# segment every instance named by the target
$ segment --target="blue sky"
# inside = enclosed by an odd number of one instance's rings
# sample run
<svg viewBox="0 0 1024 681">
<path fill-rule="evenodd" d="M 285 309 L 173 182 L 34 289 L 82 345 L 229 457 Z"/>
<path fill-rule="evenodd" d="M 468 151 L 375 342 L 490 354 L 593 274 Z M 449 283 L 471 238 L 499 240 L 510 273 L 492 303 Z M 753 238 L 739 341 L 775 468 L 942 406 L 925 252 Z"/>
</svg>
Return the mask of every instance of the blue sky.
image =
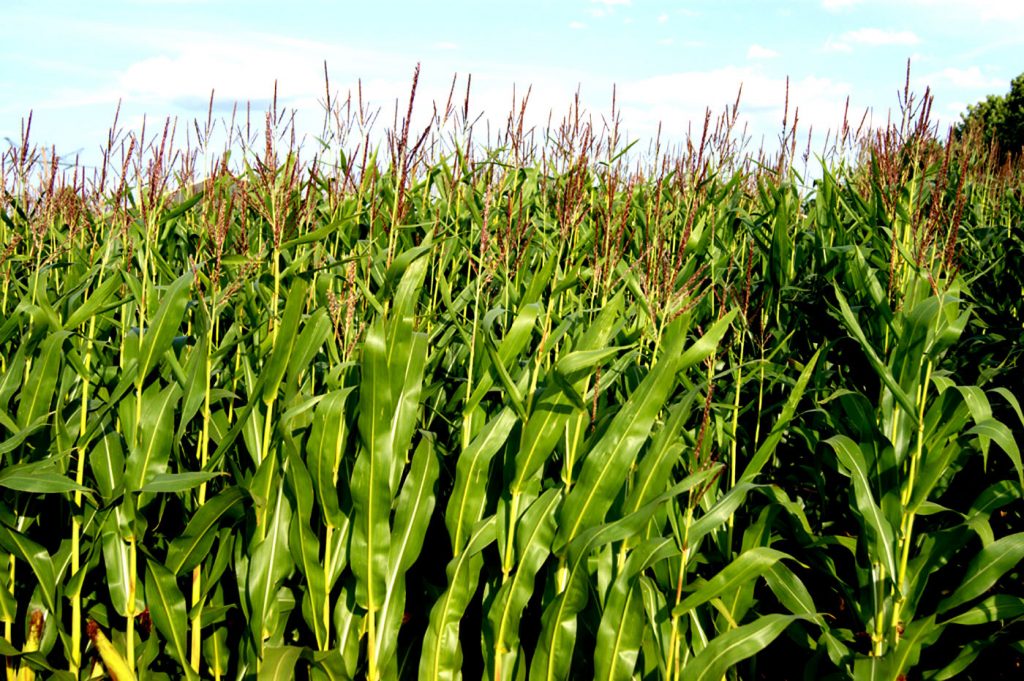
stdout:
<svg viewBox="0 0 1024 681">
<path fill-rule="evenodd" d="M 501 123 L 507 114 L 514 92 L 533 86 L 528 120 L 538 125 L 565 112 L 576 90 L 595 119 L 608 114 L 614 84 L 627 135 L 647 142 L 661 122 L 665 137 L 680 139 L 689 125 L 702 123 L 705 106 L 719 113 L 743 84 L 742 119 L 758 143 L 772 146 L 781 128 L 786 76 L 790 78 L 791 107 L 800 106 L 801 127 L 812 123 L 816 131 L 839 127 L 847 95 L 856 118 L 869 109 L 874 123 L 883 123 L 903 86 L 907 58 L 912 59 L 912 87 L 920 93 L 930 84 L 935 95 L 934 117 L 944 124 L 955 122 L 967 104 L 1008 89 L 1010 80 L 1024 70 L 1024 0 L 969 2 L 962 0 L 611 0 L 400 2 L 373 0 L 359 2 L 230 0 L 66 0 L 5 0 L 5 38 L 0 44 L 0 137 L 18 138 L 22 119 L 33 109 L 32 140 L 95 163 L 119 99 L 126 127 L 175 115 L 181 123 L 204 117 L 212 87 L 218 112 L 229 112 L 233 102 L 252 101 L 254 111 L 263 111 L 277 79 L 281 106 L 296 110 L 301 131 L 319 130 L 324 93 L 323 62 L 327 62 L 333 91 L 343 97 L 362 78 L 364 97 L 382 110 L 380 126 L 389 124 L 396 99 L 406 99 L 414 64 L 423 63 L 418 107 L 427 111 L 431 100 L 445 100 L 453 75 L 473 74 L 471 110 Z"/>
</svg>

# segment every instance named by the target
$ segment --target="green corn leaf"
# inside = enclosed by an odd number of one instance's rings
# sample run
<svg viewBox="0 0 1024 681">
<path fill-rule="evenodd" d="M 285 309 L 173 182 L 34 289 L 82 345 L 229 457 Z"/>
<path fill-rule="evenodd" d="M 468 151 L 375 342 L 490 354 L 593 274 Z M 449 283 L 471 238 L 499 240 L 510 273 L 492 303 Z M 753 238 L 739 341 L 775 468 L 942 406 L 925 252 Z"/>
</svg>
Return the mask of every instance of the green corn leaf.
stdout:
<svg viewBox="0 0 1024 681">
<path fill-rule="evenodd" d="M 950 679 L 963 678 L 962 673 L 978 659 L 981 653 L 995 644 L 996 639 L 977 639 L 965 642 L 957 656 L 951 662 L 941 669 L 930 674 L 926 677 L 931 681 L 946 681 Z"/>
<path fill-rule="evenodd" d="M 464 548 L 472 528 L 482 518 L 486 504 L 486 494 L 490 463 L 496 453 L 503 446 L 517 421 L 516 413 L 509 407 L 505 407 L 495 417 L 490 420 L 457 459 L 455 479 L 445 515 L 445 522 L 452 544 L 453 552 L 456 556 Z"/>
<path fill-rule="evenodd" d="M 128 524 L 120 509 L 114 509 L 107 517 L 102 529 L 101 539 L 107 590 L 115 610 L 122 617 L 127 616 L 129 609 L 129 587 L 132 577 L 130 570 L 129 549 L 122 537 L 121 524 Z"/>
<path fill-rule="evenodd" d="M 292 521 L 292 511 L 286 501 L 282 486 L 277 484 L 276 493 L 266 515 L 268 525 L 265 538 L 251 547 L 248 574 L 248 592 L 252 610 L 250 629 L 260 655 L 265 643 L 277 625 L 278 612 L 275 600 L 280 583 L 290 572 L 293 565 L 288 547 L 289 528 Z"/>
<path fill-rule="evenodd" d="M 691 525 L 687 533 L 687 540 L 690 545 L 695 546 L 709 533 L 720 527 L 728 521 L 729 517 L 733 516 L 743 503 L 748 493 L 757 487 L 751 483 L 744 482 L 738 484 L 730 490 L 699 518 Z"/>
<path fill-rule="evenodd" d="M 295 667 L 306 651 L 299 646 L 273 646 L 265 649 L 263 660 L 256 677 L 258 681 L 276 681 L 281 679 L 296 678 Z"/>
<path fill-rule="evenodd" d="M 312 480 L 298 452 L 290 448 L 288 454 L 287 479 L 295 505 L 295 516 L 291 522 L 289 543 L 292 559 L 306 580 L 306 591 L 303 595 L 309 602 L 309 614 L 307 621 L 314 634 L 319 649 L 324 649 L 329 645 L 330 629 L 330 610 L 327 594 L 325 568 L 320 559 L 321 543 L 310 527 L 314 503 Z"/>
<path fill-rule="evenodd" d="M 508 370 L 503 363 L 494 344 L 493 338 L 484 333 L 482 345 L 491 362 L 491 366 L 498 377 L 500 383 L 505 392 L 505 397 L 522 421 L 527 421 L 526 409 L 523 397 Z"/>
<path fill-rule="evenodd" d="M 896 673 L 893 668 L 893 657 L 890 655 L 880 657 L 874 656 L 862 656 L 858 655 L 854 660 L 852 677 L 854 681 L 890 681 L 896 678 Z"/>
<path fill-rule="evenodd" d="M 594 654 L 595 678 L 612 680 L 632 677 L 645 631 L 644 612 L 641 589 L 636 579 L 639 574 L 651 566 L 679 552 L 672 538 L 654 538 L 636 547 L 630 554 L 623 568 L 617 576 L 607 597 L 599 627 Z"/>
<path fill-rule="evenodd" d="M 496 358 L 492 358 L 506 377 L 509 377 L 509 367 L 522 353 L 526 348 L 542 308 L 539 304 L 533 303 L 522 307 L 505 336 L 497 347 Z M 470 397 L 463 408 L 463 413 L 472 413 L 480 403 L 483 398 L 494 385 L 494 378 L 499 369 L 494 366 L 494 373 L 488 372 L 481 376 Z"/>
<path fill-rule="evenodd" d="M 116 271 L 110 271 L 100 284 L 92 291 L 82 304 L 73 308 L 64 323 L 64 328 L 70 331 L 75 329 L 98 313 L 110 303 L 122 284 L 120 274 Z"/>
<path fill-rule="evenodd" d="M 891 656 L 891 668 L 896 674 L 905 676 L 917 667 L 922 649 L 931 645 L 938 639 L 944 629 L 944 625 L 935 625 L 935 614 L 928 617 L 914 621 L 905 627 L 904 632 Z"/>
<path fill-rule="evenodd" d="M 516 541 L 516 550 L 519 561 L 515 572 L 502 584 L 488 611 L 488 627 L 484 637 L 489 638 L 493 654 L 486 657 L 491 672 L 496 679 L 515 679 L 514 671 L 526 664 L 519 649 L 521 617 L 534 591 L 535 578 L 549 555 L 556 528 L 556 511 L 563 498 L 559 490 L 549 489 L 531 504 L 517 522 Z"/>
<path fill-rule="evenodd" d="M 554 369 L 556 373 L 560 375 L 571 384 L 592 371 L 597 367 L 618 356 L 627 348 L 623 346 L 612 346 L 612 347 L 587 350 L 578 350 L 570 352 L 556 362 Z"/>
<path fill-rule="evenodd" d="M 35 577 L 44 605 L 52 612 L 56 612 L 56 603 L 55 599 L 57 580 L 52 558 L 45 548 L 20 533 L 0 524 L 0 547 L 18 559 L 27 563 Z"/>
<path fill-rule="evenodd" d="M 944 446 L 933 446 L 928 449 L 919 468 L 920 472 L 914 481 L 913 493 L 908 507 L 910 511 L 917 512 L 928 503 L 928 499 L 935 487 L 947 473 L 951 464 L 962 451 L 961 447 L 954 442 L 950 442 Z"/>
<path fill-rule="evenodd" d="M 426 274 L 428 259 L 424 257 L 434 247 L 428 235 L 427 240 L 420 245 L 405 249 L 393 260 L 384 277 L 385 284 L 387 288 L 395 287 L 394 308 L 397 315 L 404 317 L 411 316 L 415 303 L 422 291 L 422 283 Z"/>
<path fill-rule="evenodd" d="M 336 528 L 346 526 L 349 518 L 340 508 L 337 486 L 342 459 L 345 452 L 348 433 L 346 419 L 346 403 L 352 389 L 341 389 L 329 393 L 316 405 L 309 441 L 307 445 L 308 466 L 319 510 L 322 514 L 325 525 Z"/>
<path fill-rule="evenodd" d="M 1011 391 L 1004 387 L 997 387 L 991 391 L 998 394 L 1006 400 L 1008 404 L 1012 407 L 1017 416 L 1022 426 L 1024 426 L 1024 411 L 1016 397 Z"/>
<path fill-rule="evenodd" d="M 342 659 L 341 669 L 336 671 L 343 672 L 342 678 L 354 679 L 359 661 L 360 651 L 360 639 L 364 618 L 356 612 L 357 608 L 354 595 L 355 588 L 347 584 L 340 597 L 336 599 L 332 619 L 336 634 L 335 649 L 339 651 Z"/>
<path fill-rule="evenodd" d="M 13 624 L 16 620 L 18 609 L 18 604 L 10 590 L 9 586 L 5 583 L 6 579 L 0 578 L 0 622 Z M 6 640 L 0 639 L 3 643 L 7 643 Z"/>
<path fill-rule="evenodd" d="M 314 667 L 310 671 L 310 678 L 320 681 L 347 681 L 354 678 L 348 667 L 344 657 L 338 650 L 313 652 Z"/>
<path fill-rule="evenodd" d="M 358 420 L 360 435 L 363 447 L 355 461 L 351 481 L 354 515 L 350 558 L 353 571 L 357 578 L 358 591 L 357 600 L 364 609 L 377 611 L 383 599 L 390 543 L 390 528 L 389 519 L 392 500 L 390 482 L 393 453 L 392 446 L 391 418 L 394 414 L 390 380 L 388 371 L 383 323 L 379 322 L 371 327 L 364 344 Z"/>
<path fill-rule="evenodd" d="M 0 486 L 8 489 L 40 494 L 51 493 L 66 493 L 74 491 L 91 492 L 88 488 L 78 484 L 60 472 L 60 462 L 56 459 L 45 459 L 37 462 L 18 464 L 0 469 Z"/>
<path fill-rule="evenodd" d="M 496 524 L 494 515 L 477 524 L 464 551 L 450 561 L 447 567 L 448 587 L 431 609 L 429 626 L 423 639 L 418 678 L 424 681 L 443 681 L 461 678 L 462 656 L 459 634 L 461 620 L 470 601 L 475 595 L 483 563 L 480 552 L 494 541 L 496 536 Z"/>
<path fill-rule="evenodd" d="M 1024 469 L 1022 465 L 1021 454 L 1011 430 L 1003 423 L 995 419 L 991 419 L 977 423 L 974 427 L 967 431 L 966 435 L 974 435 L 995 441 L 1011 460 L 1017 473 L 1020 484 L 1024 486 Z"/>
<path fill-rule="evenodd" d="M 11 420 L 7 413 L 11 399 L 22 385 L 29 347 L 27 343 L 20 343 L 14 355 L 8 358 L 6 370 L 0 377 L 0 409 L 4 414 L 6 419 Z M 5 425 L 11 431 L 18 430 L 17 426 Z"/>
<path fill-rule="evenodd" d="M 160 358 L 171 346 L 174 339 L 177 335 L 185 312 L 194 276 L 189 272 L 176 279 L 163 294 L 157 311 L 150 325 L 145 331 L 138 358 L 138 371 L 135 377 L 136 384 L 141 386 Z"/>
<path fill-rule="evenodd" d="M 208 500 L 200 507 L 189 521 L 183 533 L 170 542 L 167 552 L 166 568 L 174 575 L 181 575 L 187 573 L 204 560 L 209 551 L 218 532 L 231 524 L 231 515 L 236 511 L 236 507 L 246 496 L 240 487 L 232 486 Z"/>
<path fill-rule="evenodd" d="M 972 558 L 962 581 L 953 594 L 939 603 L 936 613 L 941 614 L 955 607 L 982 595 L 992 587 L 1002 576 L 1015 567 L 1024 559 L 1024 532 L 1003 537 L 983 547 L 981 551 Z"/>
<path fill-rule="evenodd" d="M 560 512 L 560 525 L 555 544 L 560 546 L 572 541 L 582 528 L 600 524 L 625 480 L 628 470 L 635 462 L 636 454 L 647 439 L 656 418 L 676 383 L 675 375 L 684 338 L 676 324 L 668 330 L 664 352 L 659 360 L 616 415 L 603 436 L 586 455 L 578 481 L 567 497 Z"/>
<path fill-rule="evenodd" d="M 198 204 L 204 197 L 206 193 L 205 187 L 200 187 L 193 195 L 177 203 L 168 210 L 162 212 L 159 217 L 159 222 L 162 224 L 172 221 L 188 212 Z"/>
<path fill-rule="evenodd" d="M 761 576 L 782 558 L 792 558 L 788 554 L 763 546 L 759 546 L 744 552 L 735 559 L 708 581 L 698 585 L 694 592 L 673 609 L 672 616 L 681 616 L 700 605 L 708 602 Z"/>
<path fill-rule="evenodd" d="M 295 246 L 310 243 L 320 242 L 338 231 L 343 225 L 356 219 L 357 215 L 346 215 L 338 218 L 321 227 L 284 242 L 281 245 L 282 251 L 290 250 Z"/>
<path fill-rule="evenodd" d="M 6 454 L 15 450 L 19 447 L 30 437 L 48 426 L 50 418 L 48 414 L 44 414 L 9 438 L 0 443 L 0 455 Z"/>
<path fill-rule="evenodd" d="M 842 317 L 848 330 L 861 346 L 876 373 L 907 414 L 913 415 L 917 413 L 914 401 L 906 393 L 895 379 L 889 367 L 884 364 L 867 338 L 857 319 L 837 284 L 834 289 L 838 300 Z"/>
<path fill-rule="evenodd" d="M 540 637 L 530 666 L 529 677 L 541 679 L 563 679 L 569 675 L 576 636 L 577 617 L 586 605 L 589 595 L 586 567 L 587 560 L 593 550 L 612 542 L 619 541 L 639 533 L 658 509 L 669 500 L 705 482 L 721 471 L 721 467 L 716 467 L 689 476 L 636 511 L 619 519 L 585 529 L 564 549 L 565 559 L 559 570 L 565 573 L 564 589 L 545 607 L 542 617 Z"/>
<path fill-rule="evenodd" d="M 820 348 L 805 365 L 786 401 L 781 412 L 770 433 L 751 458 L 740 478 L 742 482 L 752 482 L 771 458 L 791 423 L 811 377 L 821 352 Z"/>
<path fill-rule="evenodd" d="M 540 395 L 523 429 L 519 449 L 515 456 L 515 474 L 509 488 L 513 495 L 520 493 L 527 482 L 544 463 L 564 433 L 565 425 L 573 411 L 572 404 L 557 385 L 550 385 Z M 614 324 L 621 313 L 623 304 L 622 296 L 616 296 L 605 305 L 577 344 L 576 349 L 581 350 L 600 349 L 606 345 Z M 582 380 L 575 387 L 578 393 L 583 384 Z"/>
<path fill-rule="evenodd" d="M 853 440 L 843 435 L 836 435 L 824 442 L 833 447 L 839 461 L 854 483 L 854 493 L 857 507 L 865 523 L 866 539 L 870 547 L 869 551 L 872 559 L 881 563 L 886 567 L 890 575 L 896 575 L 894 533 L 891 525 L 885 517 L 873 498 L 872 489 L 868 476 L 869 472 L 862 452 Z"/>
<path fill-rule="evenodd" d="M 816 608 L 812 597 L 808 589 L 792 570 L 782 562 L 776 561 L 763 573 L 766 583 L 782 605 L 793 614 L 808 617 L 817 617 Z"/>
<path fill-rule="evenodd" d="M 160 473 L 155 475 L 139 488 L 139 492 L 158 493 L 181 493 L 195 488 L 206 482 L 226 474 L 207 471 L 194 471 L 196 472 L 172 473 Z"/>
<path fill-rule="evenodd" d="M 262 371 L 266 376 L 262 389 L 262 400 L 265 405 L 276 400 L 279 388 L 292 357 L 295 342 L 306 297 L 307 285 L 304 279 L 295 279 L 290 287 L 282 316 L 276 326 L 277 334 L 271 355 Z"/>
<path fill-rule="evenodd" d="M 684 351 L 679 359 L 679 364 L 676 370 L 683 371 L 707 359 L 716 348 L 730 327 L 738 311 L 733 308 L 721 318 L 715 321 L 707 331 Z M 667 342 L 672 340 L 671 336 L 684 333 L 685 316 L 679 319 L 678 326 L 669 326 L 666 330 Z"/>
<path fill-rule="evenodd" d="M 1024 617 L 1024 598 L 1003 594 L 995 594 L 962 613 L 943 622 L 942 624 L 973 625 L 986 624 L 1002 620 L 1009 620 Z"/>
<path fill-rule="evenodd" d="M 378 663 L 385 666 L 397 653 L 398 636 L 404 615 L 406 586 L 405 575 L 412 566 L 421 551 L 435 503 L 435 485 L 439 472 L 439 464 L 433 448 L 432 439 L 428 437 L 421 440 L 414 454 L 411 468 L 397 500 L 393 532 L 391 538 L 388 573 L 376 642 Z"/>
<path fill-rule="evenodd" d="M 69 336 L 69 332 L 62 331 L 49 334 L 40 346 L 39 355 L 33 363 L 22 390 L 17 412 L 17 422 L 23 429 L 47 416 L 50 410 L 59 376 L 63 345 Z"/>
<path fill-rule="evenodd" d="M 307 369 L 331 333 L 331 322 L 326 309 L 321 308 L 309 317 L 305 322 L 301 331 L 295 341 L 289 358 L 285 376 L 288 384 L 288 395 L 298 389 L 299 378 Z"/>
<path fill-rule="evenodd" d="M 109 432 L 94 445 L 89 456 L 88 463 L 100 495 L 106 505 L 114 501 L 115 491 L 124 486 L 124 457 L 120 434 L 113 432 Z"/>
<path fill-rule="evenodd" d="M 146 600 L 153 623 L 161 635 L 167 642 L 174 657 L 178 660 L 185 678 L 198 680 L 198 676 L 192 669 L 189 663 L 187 637 L 187 612 L 185 600 L 178 587 L 174 574 L 155 561 L 147 560 L 145 584 Z"/>
<path fill-rule="evenodd" d="M 691 393 L 687 398 L 671 407 L 663 425 L 655 435 L 651 445 L 641 461 L 622 512 L 627 513 L 634 511 L 662 492 L 672 479 L 671 472 L 685 448 L 678 435 L 685 421 L 690 415 L 695 393 Z"/>
<path fill-rule="evenodd" d="M 427 358 L 427 336 L 423 333 L 413 333 L 410 323 L 407 327 L 408 334 L 399 335 L 390 351 L 388 363 L 391 385 L 390 393 L 394 402 L 388 430 L 391 440 L 388 450 L 391 454 L 388 475 L 388 489 L 391 497 L 397 493 L 399 483 L 412 441 L 421 406 L 423 377 Z"/>
<path fill-rule="evenodd" d="M 755 655 L 766 647 L 793 622 L 800 618 L 794 615 L 769 614 L 761 617 L 753 622 L 725 632 L 712 639 L 703 650 L 685 665 L 682 678 L 686 681 L 716 681 L 724 676 L 728 669 L 739 662 Z"/>
<path fill-rule="evenodd" d="M 125 468 L 125 483 L 127 491 L 140 491 L 145 484 L 157 476 L 166 472 L 172 444 L 173 426 L 176 405 L 181 394 L 181 388 L 176 384 L 171 384 L 161 391 L 155 382 L 145 392 L 142 397 L 141 421 L 138 427 L 139 433 L 135 443 L 130 446 Z"/>
<path fill-rule="evenodd" d="M 200 333 L 196 344 L 190 351 L 183 371 L 184 381 L 179 381 L 183 392 L 182 403 L 178 420 L 178 427 L 175 433 L 175 439 L 180 441 L 183 437 L 187 428 L 200 409 L 203 405 L 207 389 L 210 385 L 212 379 L 209 375 L 213 367 L 207 364 L 209 349 L 210 339 L 207 333 Z M 166 358 L 173 358 L 173 354 L 167 354 Z"/>
</svg>

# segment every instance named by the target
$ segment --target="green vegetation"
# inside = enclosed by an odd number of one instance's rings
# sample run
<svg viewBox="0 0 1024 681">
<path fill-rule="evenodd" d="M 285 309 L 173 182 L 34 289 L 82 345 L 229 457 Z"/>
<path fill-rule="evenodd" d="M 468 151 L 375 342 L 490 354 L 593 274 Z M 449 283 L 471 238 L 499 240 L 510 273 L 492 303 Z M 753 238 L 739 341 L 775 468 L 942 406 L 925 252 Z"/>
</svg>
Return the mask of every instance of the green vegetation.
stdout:
<svg viewBox="0 0 1024 681">
<path fill-rule="evenodd" d="M 989 95 L 985 100 L 970 106 L 958 126 L 959 133 L 976 127 L 986 144 L 995 144 L 1000 151 L 1011 156 L 1020 157 L 1024 152 L 1024 72 L 1012 81 L 1009 92 L 1004 95 Z"/>
<path fill-rule="evenodd" d="M 467 105 L 442 108 L 420 137 L 404 122 L 375 150 L 366 110 L 352 101 L 328 102 L 330 124 L 315 157 L 302 160 L 278 111 L 270 111 L 260 142 L 240 124 L 242 159 L 210 153 L 210 120 L 189 149 L 172 150 L 172 135 L 112 135 L 105 164 L 94 181 L 43 156 L 25 140 L 4 155 L 0 266 L 0 647 L 10 679 L 112 678 L 541 679 L 970 678 L 976 658 L 1010 678 L 1024 651 L 1021 359 L 1024 286 L 1024 166 L 995 164 L 977 137 L 935 141 L 924 108 L 908 100 L 901 125 L 853 139 L 844 124 L 839 152 L 808 190 L 792 170 L 797 130 L 786 130 L 778 159 L 738 156 L 734 111 L 708 123 L 700 140 L 637 164 L 612 129 L 595 130 L 576 109 L 543 141 L 524 128 L 520 108 L 492 147 L 474 146 Z"/>
</svg>

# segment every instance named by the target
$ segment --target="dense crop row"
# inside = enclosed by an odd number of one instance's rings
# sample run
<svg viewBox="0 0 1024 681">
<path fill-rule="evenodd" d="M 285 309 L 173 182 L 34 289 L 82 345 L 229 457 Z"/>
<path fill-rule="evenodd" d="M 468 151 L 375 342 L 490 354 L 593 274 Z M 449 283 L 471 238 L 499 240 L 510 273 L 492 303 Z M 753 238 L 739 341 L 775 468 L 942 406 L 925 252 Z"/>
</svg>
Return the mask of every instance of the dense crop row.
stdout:
<svg viewBox="0 0 1024 681">
<path fill-rule="evenodd" d="M 175 154 L 169 136 L 113 136 L 100 177 L 60 169 L 25 142 L 4 156 L 0 267 L 0 613 L 8 676 L 163 678 L 560 678 L 949 678 L 981 667 L 1010 674 L 1021 659 L 1024 611 L 1020 378 L 1024 174 L 962 140 L 941 144 L 910 101 L 901 126 L 842 141 L 857 159 L 827 163 L 809 190 L 791 170 L 796 131 L 784 132 L 784 154 L 768 163 L 738 157 L 728 115 L 691 145 L 635 165 L 612 129 L 599 134 L 577 112 L 540 144 L 515 112 L 503 137 L 486 150 L 474 146 L 466 109 L 442 111 L 421 138 L 401 124 L 375 154 L 363 110 L 330 101 L 334 124 L 316 159 L 278 148 L 287 129 L 272 111 L 259 150 L 243 134 L 241 166 L 208 155 L 200 127 L 198 145 Z"/>
</svg>

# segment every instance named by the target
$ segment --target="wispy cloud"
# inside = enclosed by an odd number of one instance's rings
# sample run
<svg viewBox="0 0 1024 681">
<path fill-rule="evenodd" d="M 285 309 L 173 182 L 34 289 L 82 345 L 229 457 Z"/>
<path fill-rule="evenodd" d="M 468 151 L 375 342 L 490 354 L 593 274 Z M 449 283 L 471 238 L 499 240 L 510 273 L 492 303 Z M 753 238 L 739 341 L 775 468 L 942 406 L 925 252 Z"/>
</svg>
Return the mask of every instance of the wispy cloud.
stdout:
<svg viewBox="0 0 1024 681">
<path fill-rule="evenodd" d="M 833 53 L 849 53 L 853 51 L 853 48 L 848 44 L 830 36 L 825 42 L 822 49 L 826 52 Z"/>
<path fill-rule="evenodd" d="M 568 27 L 573 30 L 582 30 L 587 28 L 587 24 L 579 21 L 574 20 L 569 22 Z"/>
<path fill-rule="evenodd" d="M 903 30 L 890 30 L 875 28 L 864 28 L 844 33 L 842 39 L 848 43 L 878 46 L 883 45 L 914 45 L 920 42 L 919 37 L 911 31 Z"/>
<path fill-rule="evenodd" d="M 447 41 L 442 41 L 434 43 L 434 49 L 450 51 L 458 49 L 458 44 L 453 42 Z"/>
<path fill-rule="evenodd" d="M 747 59 L 770 59 L 778 56 L 780 54 L 776 51 L 757 44 L 752 44 L 747 51 Z"/>
<path fill-rule="evenodd" d="M 670 17 L 667 13 L 661 13 L 657 18 L 657 22 L 660 24 L 664 24 L 668 22 Z"/>
<path fill-rule="evenodd" d="M 618 6 L 628 6 L 632 4 L 630 0 L 591 0 L 592 3 L 603 5 L 607 7 Z"/>
<path fill-rule="evenodd" d="M 624 119 L 644 132 L 656 130 L 659 120 L 678 133 L 686 131 L 688 125 L 692 125 L 698 136 L 707 106 L 715 116 L 733 103 L 742 84 L 739 129 L 746 124 L 756 146 L 761 136 L 769 139 L 776 134 L 782 118 L 786 95 L 786 79 L 768 76 L 757 66 L 727 67 L 705 71 L 681 72 L 624 83 L 619 87 L 619 99 Z M 800 130 L 806 131 L 811 124 L 817 130 L 833 129 L 841 123 L 846 99 L 853 89 L 849 84 L 827 78 L 805 77 L 791 80 L 789 84 L 790 122 L 795 109 L 799 107 Z"/>
<path fill-rule="evenodd" d="M 822 0 L 821 5 L 825 10 L 832 12 L 836 12 L 848 9 L 862 3 L 864 0 Z"/>
<path fill-rule="evenodd" d="M 988 0 L 984 2 L 978 2 L 974 0 L 904 0 L 915 5 L 964 11 L 985 21 L 1002 21 L 1024 19 L 1024 3 L 1019 0 Z"/>
<path fill-rule="evenodd" d="M 921 40 L 914 32 L 906 30 L 891 30 L 876 28 L 864 28 L 845 32 L 837 39 L 829 37 L 822 48 L 827 52 L 840 52 L 847 53 L 853 51 L 853 47 L 857 45 L 868 46 L 907 46 L 920 44 Z"/>
<path fill-rule="evenodd" d="M 1001 78 L 986 75 L 978 65 L 965 68 L 949 67 L 933 73 L 927 74 L 920 78 L 920 83 L 934 86 L 944 84 L 966 89 L 995 91 L 1008 87 L 1008 82 Z"/>
</svg>

